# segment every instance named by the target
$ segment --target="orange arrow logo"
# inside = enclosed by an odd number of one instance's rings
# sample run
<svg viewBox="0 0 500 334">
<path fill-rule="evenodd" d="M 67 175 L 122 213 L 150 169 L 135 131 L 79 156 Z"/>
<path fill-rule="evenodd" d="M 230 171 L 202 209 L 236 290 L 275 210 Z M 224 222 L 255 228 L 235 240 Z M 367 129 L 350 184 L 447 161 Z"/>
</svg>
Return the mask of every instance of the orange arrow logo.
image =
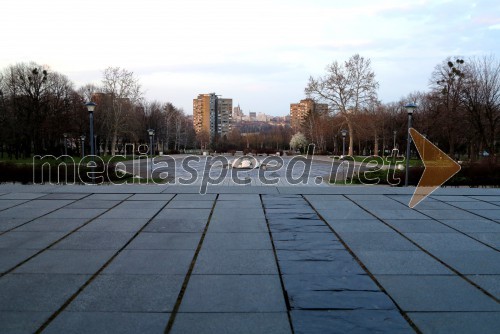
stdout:
<svg viewBox="0 0 500 334">
<path fill-rule="evenodd" d="M 460 170 L 461 166 L 452 159 L 413 128 L 410 128 L 410 134 L 414 142 L 425 168 L 422 176 L 409 203 L 409 207 L 413 208 L 443 184 Z"/>
</svg>

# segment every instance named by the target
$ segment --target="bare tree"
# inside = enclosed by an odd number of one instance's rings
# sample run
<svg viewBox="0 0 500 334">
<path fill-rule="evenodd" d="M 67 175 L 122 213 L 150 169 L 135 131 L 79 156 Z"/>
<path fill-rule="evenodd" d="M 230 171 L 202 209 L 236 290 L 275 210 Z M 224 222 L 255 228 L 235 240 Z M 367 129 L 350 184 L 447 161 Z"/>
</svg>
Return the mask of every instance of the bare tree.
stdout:
<svg viewBox="0 0 500 334">
<path fill-rule="evenodd" d="M 341 113 L 346 120 L 349 130 L 349 155 L 353 155 L 354 135 L 354 129 L 352 120 L 352 116 L 375 101 L 377 96 L 376 91 L 379 85 L 375 79 L 375 75 L 371 68 L 371 61 L 356 54 L 343 64 L 341 64 L 336 61 L 326 67 L 326 76 L 316 78 L 310 77 L 309 82 L 305 90 L 306 96 L 328 103 L 332 111 Z"/>
</svg>

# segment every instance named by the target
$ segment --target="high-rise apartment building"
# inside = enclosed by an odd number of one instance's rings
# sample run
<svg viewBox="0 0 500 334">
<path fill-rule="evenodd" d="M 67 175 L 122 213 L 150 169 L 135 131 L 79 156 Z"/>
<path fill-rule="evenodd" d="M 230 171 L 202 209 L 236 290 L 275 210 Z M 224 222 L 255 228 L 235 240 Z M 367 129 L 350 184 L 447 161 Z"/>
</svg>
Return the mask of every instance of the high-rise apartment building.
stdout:
<svg viewBox="0 0 500 334">
<path fill-rule="evenodd" d="M 290 120 L 292 128 L 298 129 L 302 124 L 306 118 L 311 112 L 315 112 L 322 113 L 328 112 L 328 104 L 324 104 L 318 103 L 311 99 L 304 99 L 297 103 L 290 103 Z"/>
<path fill-rule="evenodd" d="M 193 99 L 193 125 L 196 132 L 197 133 L 204 131 L 210 135 L 211 140 L 215 138 L 216 134 L 221 137 L 228 134 L 232 128 L 232 99 L 224 98 L 219 98 L 214 92 L 209 94 L 199 94 L 197 98 Z"/>
</svg>

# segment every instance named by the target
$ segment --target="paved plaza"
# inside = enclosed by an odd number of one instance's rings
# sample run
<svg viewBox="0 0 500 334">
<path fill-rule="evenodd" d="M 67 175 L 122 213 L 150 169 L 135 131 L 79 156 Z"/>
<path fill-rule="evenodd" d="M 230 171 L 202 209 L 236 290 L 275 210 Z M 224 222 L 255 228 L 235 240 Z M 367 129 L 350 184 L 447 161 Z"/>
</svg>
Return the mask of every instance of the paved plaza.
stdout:
<svg viewBox="0 0 500 334">
<path fill-rule="evenodd" d="M 412 210 L 407 206 L 414 188 L 375 186 L 287 186 L 209 186 L 205 195 L 199 195 L 200 187 L 171 185 L 67 186 L 0 184 L 0 333 L 397 333 L 495 333 L 500 327 L 500 189 L 442 188 Z"/>
</svg>

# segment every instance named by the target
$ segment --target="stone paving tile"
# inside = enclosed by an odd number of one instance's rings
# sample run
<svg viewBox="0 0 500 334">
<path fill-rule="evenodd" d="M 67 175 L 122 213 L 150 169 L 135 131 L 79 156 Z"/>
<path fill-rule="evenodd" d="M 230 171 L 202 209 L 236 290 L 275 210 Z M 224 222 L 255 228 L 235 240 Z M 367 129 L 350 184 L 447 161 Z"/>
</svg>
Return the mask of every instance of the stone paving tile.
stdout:
<svg viewBox="0 0 500 334">
<path fill-rule="evenodd" d="M 111 210 L 137 210 L 141 211 L 146 210 L 153 211 L 157 211 L 163 207 L 167 203 L 160 201 L 134 201 L 128 200 L 121 203 Z"/>
<path fill-rule="evenodd" d="M 102 193 L 95 193 L 85 198 L 88 200 L 112 200 L 119 201 L 124 200 L 131 196 L 131 194 L 123 193 L 116 193 L 112 194 Z"/>
<path fill-rule="evenodd" d="M 54 193 L 39 197 L 39 199 L 48 200 L 79 200 L 88 196 L 88 194 L 76 193 Z"/>
<path fill-rule="evenodd" d="M 21 249 L 42 249 L 48 246 L 62 237 L 67 233 L 63 232 L 21 232 L 11 231 L 6 233 L 7 234 L 0 235 L 0 249 L 10 248 Z"/>
<path fill-rule="evenodd" d="M 10 218 L 0 217 L 0 232 L 7 231 L 15 228 L 33 219 L 29 218 Z"/>
<path fill-rule="evenodd" d="M 182 209 L 170 209 L 166 208 L 161 210 L 155 218 L 156 219 L 179 219 L 186 220 L 197 219 L 207 221 L 210 214 L 211 209 L 192 209 L 188 210 Z"/>
<path fill-rule="evenodd" d="M 476 209 L 485 210 L 483 209 L 490 210 L 499 210 L 500 206 L 494 204 L 495 202 L 489 203 L 491 202 L 472 201 L 470 202 L 451 202 L 451 204 L 455 207 L 462 209 L 469 210 L 478 210 Z"/>
<path fill-rule="evenodd" d="M 150 219 L 144 218 L 129 218 L 125 219 L 121 218 L 111 219 L 96 218 L 86 225 L 82 227 L 79 231 L 84 232 L 97 232 L 101 231 L 106 232 L 136 232 L 142 228 L 148 221 Z"/>
<path fill-rule="evenodd" d="M 419 329 L 424 333 L 454 333 L 458 334 L 477 333 L 493 333 L 498 332 L 498 328 L 500 328 L 500 312 L 410 312 L 409 316 Z"/>
<path fill-rule="evenodd" d="M 340 250 L 318 249 L 311 249 L 307 250 L 280 250 L 276 252 L 279 261 L 330 261 L 340 259 L 338 260 L 354 259 L 348 251 L 344 249 Z"/>
<path fill-rule="evenodd" d="M 388 233 L 382 232 L 383 233 L 375 232 L 339 232 L 341 238 L 345 241 L 348 246 L 356 252 L 359 251 L 372 251 L 383 250 L 390 251 L 394 250 L 405 251 L 418 250 L 418 248 L 410 242 L 395 232 Z"/>
<path fill-rule="evenodd" d="M 439 250 L 456 251 L 480 251 L 489 250 L 486 246 L 461 233 L 405 233 L 403 234 L 425 249 L 431 252 Z"/>
<path fill-rule="evenodd" d="M 314 311 L 292 310 L 291 316 L 294 326 L 294 332 L 297 334 L 320 334 L 329 333 L 333 334 L 354 333 L 415 333 L 409 325 L 401 316 L 397 311 L 392 310 L 388 311 L 384 310 L 354 310 L 350 311 L 340 310 Z"/>
<path fill-rule="evenodd" d="M 353 220 L 358 220 L 365 219 L 372 220 L 376 218 L 367 212 L 359 208 L 354 209 L 347 209 L 327 210 L 321 209 L 323 210 L 318 210 L 319 214 L 327 221 L 334 220 L 346 220 L 350 219 Z"/>
<path fill-rule="evenodd" d="M 422 275 L 416 276 L 380 275 L 376 275 L 377 279 L 384 288 L 402 309 L 407 312 L 426 311 L 500 311 L 500 305 L 461 278 L 456 276 L 428 276 Z"/>
<path fill-rule="evenodd" d="M 484 251 L 471 251 L 467 250 L 463 251 L 453 251 L 445 249 L 433 252 L 434 255 L 444 262 L 463 274 L 500 274 L 500 254 L 494 250 L 488 249 Z"/>
<path fill-rule="evenodd" d="M 474 201 L 474 196 L 473 196 L 453 195 L 454 196 L 446 195 L 432 195 L 431 198 L 441 201 L 448 202 L 467 202 Z M 483 200 L 483 196 L 482 195 L 480 199 Z"/>
<path fill-rule="evenodd" d="M 174 218 L 155 218 L 142 230 L 145 232 L 156 232 L 160 233 L 177 232 L 188 232 L 199 233 L 203 232 L 205 228 L 207 223 L 207 219 L 198 219 L 190 218 L 192 219 Z"/>
<path fill-rule="evenodd" d="M 344 250 L 344 247 L 332 233 L 306 233 L 284 232 L 272 233 L 276 250 L 293 250 L 297 251 L 314 249 L 316 250 L 320 249 L 325 250 Z"/>
<path fill-rule="evenodd" d="M 214 333 L 223 334 L 231 334 L 235 333 L 254 334 L 268 333 L 285 334 L 291 333 L 287 315 L 285 312 L 275 312 L 273 313 L 178 313 L 171 332 L 172 334 L 179 333 L 187 333 L 210 334 Z"/>
<path fill-rule="evenodd" d="M 28 201 L 29 200 L 0 200 L 0 210 L 5 210 L 5 209 L 19 205 Z"/>
<path fill-rule="evenodd" d="M 52 274 L 93 274 L 100 268 L 112 257 L 115 251 L 105 250 L 50 250 L 50 249 L 43 252 L 22 265 L 15 270 L 14 273 L 36 273 L 41 274 L 45 273 Z"/>
<path fill-rule="evenodd" d="M 272 249 L 272 245 L 268 233 L 207 233 L 204 240 L 203 245 L 203 249 L 268 249 Z"/>
<path fill-rule="evenodd" d="M 166 208 L 171 209 L 211 209 L 213 205 L 213 201 L 203 200 L 205 201 L 198 201 L 180 200 L 174 199 L 167 204 Z"/>
<path fill-rule="evenodd" d="M 467 210 L 476 215 L 486 218 L 495 220 L 499 220 L 500 218 L 500 210 L 484 210 L 476 209 Z"/>
<path fill-rule="evenodd" d="M 271 250 L 222 250 L 202 248 L 198 256 L 194 269 L 193 274 L 197 275 L 216 274 L 265 275 L 273 274 L 278 275 L 278 270 L 276 264 L 274 255 Z"/>
<path fill-rule="evenodd" d="M 416 219 L 420 219 L 425 220 L 430 218 L 415 210 L 409 209 L 401 210 L 379 209 L 370 209 L 369 211 L 374 215 L 379 218 L 384 220 L 389 219 L 397 220 L 398 219 L 403 220 L 412 219 L 412 220 Z"/>
<path fill-rule="evenodd" d="M 207 232 L 210 233 L 231 232 L 236 233 L 267 233 L 268 231 L 267 226 L 265 221 L 261 219 L 235 219 L 229 220 L 215 219 L 211 219 L 209 227 Z"/>
<path fill-rule="evenodd" d="M 282 277 L 286 290 L 291 292 L 298 291 L 367 291 L 376 292 L 380 290 L 373 280 L 367 274 L 359 275 L 329 275 L 307 274 L 301 274 L 297 275 L 283 275 Z"/>
<path fill-rule="evenodd" d="M 278 312 L 286 312 L 286 307 L 278 275 L 192 275 L 190 280 L 182 302 L 180 308 L 179 312 Z"/>
<path fill-rule="evenodd" d="M 177 194 L 175 197 L 176 200 L 193 201 L 214 201 L 216 198 L 216 194 L 204 194 L 204 195 L 193 193 L 191 194 Z M 199 190 L 199 187 L 196 187 L 197 190 Z"/>
<path fill-rule="evenodd" d="M 62 249 L 85 250 L 83 249 L 92 250 L 117 250 L 124 246 L 132 237 L 134 233 L 128 232 L 85 232 L 77 231 L 68 236 L 52 247 L 52 249 Z"/>
<path fill-rule="evenodd" d="M 195 250 L 197 247 L 201 237 L 201 233 L 158 233 L 142 232 L 126 247 L 127 249 L 160 250 L 176 249 Z"/>
<path fill-rule="evenodd" d="M 3 220 L 6 218 L 23 218 L 34 219 L 46 215 L 56 209 L 48 208 L 27 208 L 13 207 L 5 210 L 0 211 L 0 219 Z"/>
<path fill-rule="evenodd" d="M 492 247 L 498 250 L 500 250 L 500 233 L 498 232 L 494 233 L 490 232 L 491 233 L 479 232 L 470 232 L 466 234 Z"/>
<path fill-rule="evenodd" d="M 500 224 L 494 222 L 490 220 L 483 219 L 469 220 L 445 220 L 443 219 L 439 221 L 449 226 L 464 233 L 469 232 L 500 232 Z"/>
<path fill-rule="evenodd" d="M 184 275 L 100 275 L 87 286 L 71 303 L 68 307 L 66 311 L 89 312 L 168 312 L 173 309 L 184 279 Z"/>
<path fill-rule="evenodd" d="M 61 333 L 70 334 L 81 334 L 86 333 L 90 334 L 99 333 L 116 333 L 125 334 L 148 333 L 163 333 L 169 318 L 169 313 L 143 313 L 121 312 L 69 312 L 65 311 L 60 314 L 43 332 L 57 334 Z"/>
<path fill-rule="evenodd" d="M 96 217 L 100 215 L 106 211 L 105 209 L 89 209 L 91 208 L 83 209 L 68 209 L 64 208 L 53 212 L 43 217 L 46 218 L 61 218 L 59 219 L 68 218 L 92 218 Z"/>
<path fill-rule="evenodd" d="M 467 211 L 456 208 L 457 209 L 441 210 L 417 210 L 429 217 L 436 219 L 453 219 L 472 220 L 481 219 L 481 217 Z"/>
<path fill-rule="evenodd" d="M 3 333 L 15 334 L 20 333 L 34 333 L 50 316 L 52 312 L 18 312 L 0 311 L 0 332 Z"/>
<path fill-rule="evenodd" d="M 50 218 L 39 218 L 15 229 L 16 232 L 24 231 L 41 232 L 47 231 L 50 232 L 70 232 L 83 225 L 90 219 L 86 218 L 66 218 L 62 219 Z"/>
<path fill-rule="evenodd" d="M 472 195 L 469 197 L 471 198 L 483 201 L 492 202 L 500 202 L 500 194 L 499 196 L 497 191 L 497 195 L 489 195 L 483 196 L 485 195 L 480 196 Z"/>
<path fill-rule="evenodd" d="M 134 194 L 134 195 L 128 198 L 128 200 L 141 201 L 163 201 L 165 202 L 171 200 L 174 196 L 174 194 Z"/>
<path fill-rule="evenodd" d="M 25 200 L 30 200 L 42 197 L 48 194 L 43 193 L 39 193 L 21 192 L 17 193 L 15 192 L 11 192 L 0 196 L 0 199 L 4 200 L 5 199 L 9 199 L 20 200 L 18 199 Z"/>
<path fill-rule="evenodd" d="M 340 257 L 332 260 L 323 260 L 319 263 L 313 260 L 295 260 L 291 261 L 283 260 L 279 261 L 280 268 L 283 275 L 292 274 L 308 274 L 341 275 L 360 275 L 366 273 L 349 255 L 344 258 Z"/>
<path fill-rule="evenodd" d="M 111 208 L 121 202 L 117 200 L 106 200 L 88 199 L 84 199 L 75 202 L 65 207 L 68 209 L 107 209 Z"/>
<path fill-rule="evenodd" d="M 310 310 L 329 309 L 356 310 L 396 310 L 396 307 L 389 297 L 385 293 L 378 291 L 352 291 L 348 290 L 340 291 L 320 291 L 297 290 L 293 291 L 288 291 L 289 302 L 292 309 L 306 309 Z"/>
<path fill-rule="evenodd" d="M 438 221 L 429 219 L 427 220 L 414 220 L 408 219 L 403 220 L 399 219 L 395 220 L 386 219 L 385 222 L 398 231 L 402 233 L 410 232 L 423 233 L 450 233 L 457 232 L 444 224 L 442 224 Z"/>
<path fill-rule="evenodd" d="M 500 275 L 468 275 L 467 278 L 474 282 L 497 298 L 498 299 L 500 299 Z"/>
<path fill-rule="evenodd" d="M 128 274 L 151 275 L 185 275 L 187 272 L 194 254 L 193 250 L 123 250 L 103 271 L 104 274 Z"/>
<path fill-rule="evenodd" d="M 361 261 L 368 269 L 372 274 L 397 275 L 451 275 L 454 273 L 427 254 L 421 251 L 396 251 L 359 251 L 355 253 Z"/>
<path fill-rule="evenodd" d="M 393 230 L 389 227 L 380 221 L 375 219 L 371 220 L 328 220 L 327 223 L 337 232 L 393 232 Z"/>
<path fill-rule="evenodd" d="M 35 249 L 0 249 L 0 273 L 3 273 L 19 264 L 35 254 L 38 251 Z"/>
<path fill-rule="evenodd" d="M 21 312 L 26 311 L 54 312 L 74 293 L 77 291 L 90 276 L 89 275 L 47 274 L 10 274 L 0 278 L 0 311 L 17 311 Z"/>
<path fill-rule="evenodd" d="M 100 218 L 107 219 L 109 218 L 114 219 L 123 218 L 121 219 L 136 218 L 145 218 L 149 219 L 156 215 L 160 208 L 154 209 L 124 209 L 114 208 L 98 217 Z"/>
</svg>

